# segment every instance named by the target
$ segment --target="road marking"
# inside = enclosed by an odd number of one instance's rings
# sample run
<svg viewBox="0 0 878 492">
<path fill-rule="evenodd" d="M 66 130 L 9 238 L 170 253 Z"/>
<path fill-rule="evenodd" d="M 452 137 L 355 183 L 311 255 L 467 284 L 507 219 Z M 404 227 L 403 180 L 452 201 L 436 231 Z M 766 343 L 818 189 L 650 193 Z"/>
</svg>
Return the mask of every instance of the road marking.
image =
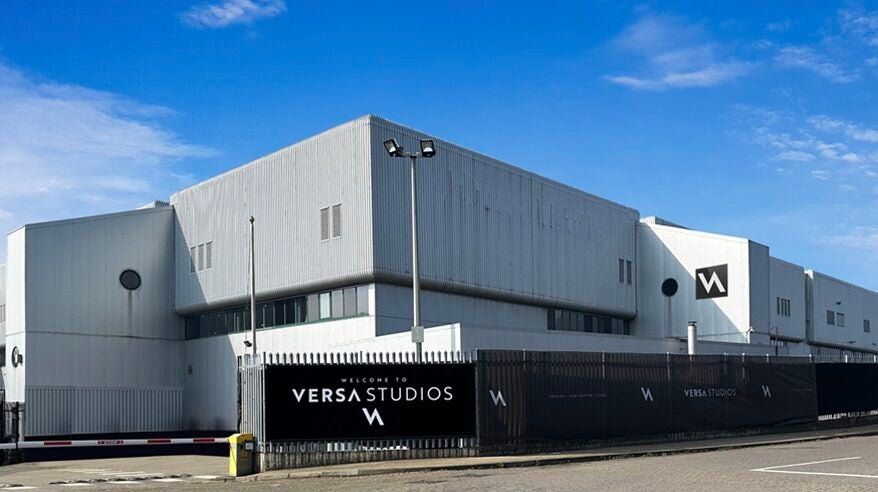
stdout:
<svg viewBox="0 0 878 492">
<path fill-rule="evenodd" d="M 14 486 L 10 487 L 5 487 L 1 489 L 5 491 L 8 490 L 27 490 L 34 489 L 37 487 L 29 486 Z"/>
<path fill-rule="evenodd" d="M 142 483 L 143 482 L 137 481 L 126 481 L 122 480 L 124 481 L 111 481 L 105 482 L 105 483 L 111 484 L 138 485 Z"/>
<path fill-rule="evenodd" d="M 787 468 L 837 462 L 861 459 L 861 457 L 851 457 L 847 458 L 842 458 L 812 462 L 775 466 L 749 470 L 754 472 L 777 473 L 805 475 L 829 476 L 838 477 L 867 478 L 871 478 L 878 479 L 878 475 L 854 474 L 826 472 L 812 472 L 804 471 L 782 470 L 780 468 Z"/>
<path fill-rule="evenodd" d="M 184 480 L 177 478 L 161 478 L 159 479 L 154 479 L 151 481 L 158 482 L 168 483 L 179 482 L 183 482 Z"/>
<path fill-rule="evenodd" d="M 218 478 L 217 476 L 209 475 L 196 475 L 198 476 L 193 476 L 192 478 L 204 480 L 212 480 Z"/>
<path fill-rule="evenodd" d="M 95 484 L 87 483 L 67 483 L 63 484 L 59 484 L 59 485 L 67 487 L 79 487 L 92 486 Z"/>
</svg>

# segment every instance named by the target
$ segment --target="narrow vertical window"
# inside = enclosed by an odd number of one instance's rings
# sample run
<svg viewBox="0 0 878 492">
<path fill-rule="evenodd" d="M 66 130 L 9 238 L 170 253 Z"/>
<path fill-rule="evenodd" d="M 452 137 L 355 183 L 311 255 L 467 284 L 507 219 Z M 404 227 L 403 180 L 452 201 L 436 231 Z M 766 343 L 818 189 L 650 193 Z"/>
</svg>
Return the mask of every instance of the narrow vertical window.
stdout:
<svg viewBox="0 0 878 492">
<path fill-rule="evenodd" d="M 208 241 L 205 245 L 205 269 L 212 269 L 212 241 Z"/>
<path fill-rule="evenodd" d="M 619 281 L 620 283 L 624 283 L 625 279 L 624 274 L 625 261 L 623 259 L 619 259 L 618 262 L 619 267 L 618 274 Z"/>
<path fill-rule="evenodd" d="M 332 207 L 332 237 L 337 238 L 341 237 L 341 227 L 342 223 L 341 208 L 341 204 L 337 204 Z"/>
<path fill-rule="evenodd" d="M 870 321 L 871 320 L 865 319 L 863 323 L 863 327 L 864 333 L 870 333 L 871 330 Z"/>
<path fill-rule="evenodd" d="M 331 317 L 331 294 L 328 292 L 319 294 L 319 319 L 327 319 Z"/>
<path fill-rule="evenodd" d="M 835 325 L 835 314 L 833 311 L 827 310 L 826 314 L 827 316 L 827 324 L 830 325 Z"/>
<path fill-rule="evenodd" d="M 190 273 L 195 273 L 196 271 L 196 248 L 197 247 L 193 246 L 189 249 L 190 253 Z"/>
<path fill-rule="evenodd" d="M 320 210 L 320 219 L 321 235 L 320 237 L 321 241 L 328 240 L 330 239 L 330 222 L 329 207 Z"/>
<path fill-rule="evenodd" d="M 630 261 L 626 261 L 626 266 L 627 284 L 631 285 L 632 283 L 632 262 Z"/>
<path fill-rule="evenodd" d="M 837 313 L 836 316 L 836 325 L 839 327 L 845 327 L 845 315 L 842 313 Z"/>
<path fill-rule="evenodd" d="M 197 248 L 198 252 L 198 263 L 197 267 L 198 271 L 202 271 L 204 268 L 204 244 L 199 244 Z"/>
</svg>

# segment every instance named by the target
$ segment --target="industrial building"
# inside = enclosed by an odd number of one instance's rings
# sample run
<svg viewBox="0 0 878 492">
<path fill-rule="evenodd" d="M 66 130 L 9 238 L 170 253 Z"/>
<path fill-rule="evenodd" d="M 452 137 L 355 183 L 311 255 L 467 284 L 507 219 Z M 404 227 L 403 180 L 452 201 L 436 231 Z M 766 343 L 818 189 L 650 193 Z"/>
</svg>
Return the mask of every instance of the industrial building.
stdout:
<svg viewBox="0 0 878 492">
<path fill-rule="evenodd" d="M 0 342 L 5 400 L 24 403 L 26 437 L 236 429 L 236 370 L 249 341 L 249 218 L 254 216 L 258 349 L 267 359 L 307 352 L 411 351 L 411 234 L 408 166 L 388 155 L 382 143 L 393 137 L 407 148 L 416 148 L 424 134 L 374 116 L 361 117 L 172 195 L 169 202 L 156 202 L 134 211 L 21 226 L 7 236 L 7 264 L 0 269 Z M 687 322 L 698 321 L 699 352 L 808 355 L 873 359 L 878 350 L 870 323 L 878 318 L 878 294 L 770 256 L 769 247 L 750 240 L 691 230 L 551 180 L 442 140 L 436 140 L 437 155 L 419 163 L 418 206 L 425 351 L 498 349 L 685 353 Z"/>
</svg>

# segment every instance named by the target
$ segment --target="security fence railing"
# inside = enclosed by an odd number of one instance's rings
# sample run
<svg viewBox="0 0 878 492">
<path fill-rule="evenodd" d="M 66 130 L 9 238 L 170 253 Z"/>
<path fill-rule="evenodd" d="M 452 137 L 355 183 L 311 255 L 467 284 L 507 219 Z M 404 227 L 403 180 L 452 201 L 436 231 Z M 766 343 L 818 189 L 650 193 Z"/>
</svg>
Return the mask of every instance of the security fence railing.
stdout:
<svg viewBox="0 0 878 492">
<path fill-rule="evenodd" d="M 476 352 L 427 352 L 419 363 L 414 353 L 265 353 L 258 360 L 244 359 L 240 371 L 240 429 L 256 436 L 258 468 L 264 470 L 395 459 L 461 457 L 549 448 L 558 443 L 609 442 L 639 436 L 677 436 L 816 424 L 820 415 L 859 415 L 878 409 L 878 396 L 861 390 L 878 376 L 878 363 L 817 364 L 815 358 L 738 355 L 697 355 L 503 351 L 481 350 Z"/>
</svg>

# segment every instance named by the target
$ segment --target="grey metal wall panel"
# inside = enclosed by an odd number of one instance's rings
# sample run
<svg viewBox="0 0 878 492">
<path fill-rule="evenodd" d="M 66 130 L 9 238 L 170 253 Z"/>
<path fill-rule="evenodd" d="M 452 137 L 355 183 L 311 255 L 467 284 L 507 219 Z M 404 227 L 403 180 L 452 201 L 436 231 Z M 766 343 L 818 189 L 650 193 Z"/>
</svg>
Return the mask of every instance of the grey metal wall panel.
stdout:
<svg viewBox="0 0 878 492">
<path fill-rule="evenodd" d="M 174 195 L 172 200 L 177 212 L 176 259 L 176 305 L 180 312 L 198 311 L 210 306 L 246 302 L 248 289 L 249 217 L 256 218 L 257 292 L 261 297 L 278 296 L 344 282 L 354 283 L 370 277 L 372 257 L 368 116 L 338 127 L 262 158 Z M 342 233 L 340 238 L 320 241 L 320 208 L 342 204 Z M 213 249 L 213 267 L 209 270 L 190 274 L 189 247 L 211 241 Z"/>
<path fill-rule="evenodd" d="M 777 329 L 780 336 L 801 340 L 805 340 L 806 315 L 806 297 L 804 269 L 800 266 L 772 257 L 769 264 L 770 272 L 770 292 L 769 296 L 771 317 L 770 316 L 772 330 Z M 789 300 L 789 315 L 780 313 L 777 298 Z"/>
<path fill-rule="evenodd" d="M 635 260 L 635 224 L 638 218 L 637 211 L 588 194 L 441 140 L 435 140 L 438 152 L 434 158 L 419 160 L 419 220 L 423 285 L 427 288 L 534 303 L 567 306 L 581 309 L 633 317 L 636 311 L 635 286 L 618 282 L 618 259 Z M 383 140 L 395 137 L 406 149 L 418 149 L 418 140 L 426 135 L 379 118 L 373 118 L 371 134 L 375 272 L 377 281 L 409 282 L 411 261 L 409 164 L 406 160 L 388 157 L 383 147 Z"/>
<path fill-rule="evenodd" d="M 25 435 L 30 437 L 41 436 L 66 436 L 78 434 L 108 433 L 159 432 L 165 431 L 170 432 L 182 430 L 182 388 L 98 388 L 45 387 L 27 389 L 26 400 Z"/>
<path fill-rule="evenodd" d="M 875 351 L 878 340 L 878 293 L 866 289 L 812 270 L 805 271 L 811 278 L 813 310 L 813 338 L 818 343 L 828 343 L 851 349 L 864 349 Z M 827 321 L 827 311 L 834 312 L 835 324 L 830 326 Z M 844 326 L 838 325 L 838 313 L 844 314 Z M 870 320 L 870 332 L 864 332 L 864 320 Z"/>
<path fill-rule="evenodd" d="M 9 362 L 14 347 L 18 347 L 22 353 L 27 353 L 27 348 L 25 332 L 26 326 L 26 319 L 25 315 L 26 307 L 26 278 L 25 273 L 26 231 L 23 227 L 7 235 L 7 279 L 6 312 L 7 316 L 6 331 L 6 341 L 8 349 L 6 353 L 6 363 L 5 388 L 7 401 L 24 401 L 26 375 L 24 365 L 14 366 Z"/>
</svg>

